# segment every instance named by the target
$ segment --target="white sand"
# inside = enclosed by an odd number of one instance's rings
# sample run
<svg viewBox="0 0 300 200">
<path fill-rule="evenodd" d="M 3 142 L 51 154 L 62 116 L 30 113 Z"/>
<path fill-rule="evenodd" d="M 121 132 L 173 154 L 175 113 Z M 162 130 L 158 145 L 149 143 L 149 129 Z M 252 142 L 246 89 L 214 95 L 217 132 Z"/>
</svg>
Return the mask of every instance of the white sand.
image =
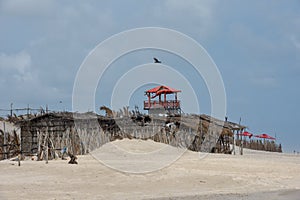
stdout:
<svg viewBox="0 0 300 200">
<path fill-rule="evenodd" d="M 265 199 L 298 199 L 300 187 L 300 156 L 284 154 L 244 150 L 245 155 L 201 154 L 195 152 L 187 151 L 176 161 L 169 166 L 159 170 L 155 170 L 162 162 L 175 160 L 173 158 L 168 160 L 168 153 L 175 157 L 183 152 L 175 148 L 151 141 L 131 140 L 126 139 L 105 145 L 90 155 L 78 156 L 79 165 L 71 165 L 63 160 L 52 160 L 47 164 L 43 161 L 35 161 L 27 160 L 22 162 L 20 168 L 15 161 L 0 161 L 0 199 L 167 199 L 171 198 L 176 199 Z M 144 165 L 153 172 L 136 174 L 121 172 L 113 169 L 133 171 Z M 110 167 L 105 166 L 94 157 L 103 159 Z M 134 157 L 130 155 L 137 155 L 140 157 Z M 155 155 L 149 157 L 149 153 Z"/>
</svg>

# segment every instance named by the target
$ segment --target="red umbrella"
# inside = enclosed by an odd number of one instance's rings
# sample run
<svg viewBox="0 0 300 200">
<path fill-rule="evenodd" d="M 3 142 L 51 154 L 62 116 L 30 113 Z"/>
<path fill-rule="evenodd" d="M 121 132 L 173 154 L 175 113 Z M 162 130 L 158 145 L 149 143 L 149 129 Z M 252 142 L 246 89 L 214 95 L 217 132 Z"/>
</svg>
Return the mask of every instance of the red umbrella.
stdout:
<svg viewBox="0 0 300 200">
<path fill-rule="evenodd" d="M 246 136 L 250 138 L 254 135 L 253 134 L 246 131 L 237 135 L 244 136 Z"/>
<path fill-rule="evenodd" d="M 267 134 L 259 134 L 261 135 L 256 135 L 253 137 L 261 138 L 265 139 L 276 140 L 276 138 L 272 137 Z"/>
</svg>

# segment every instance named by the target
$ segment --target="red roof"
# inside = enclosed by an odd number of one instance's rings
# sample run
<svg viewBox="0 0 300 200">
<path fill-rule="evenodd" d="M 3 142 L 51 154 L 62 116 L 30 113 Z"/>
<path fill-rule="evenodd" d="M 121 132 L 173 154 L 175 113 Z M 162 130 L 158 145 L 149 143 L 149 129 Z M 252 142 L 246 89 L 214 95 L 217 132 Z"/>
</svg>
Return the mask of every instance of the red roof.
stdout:
<svg viewBox="0 0 300 200">
<path fill-rule="evenodd" d="M 263 138 L 267 139 L 276 140 L 276 138 L 272 137 L 267 134 L 262 134 L 258 135 L 255 135 L 255 137 L 259 138 Z"/>
<path fill-rule="evenodd" d="M 248 136 L 250 139 L 253 135 L 253 134 L 246 131 L 237 135 L 244 136 Z"/>
<path fill-rule="evenodd" d="M 159 95 L 160 94 L 165 94 L 163 93 L 169 94 L 174 93 L 181 92 L 181 90 L 174 89 L 170 87 L 161 85 L 162 86 L 158 86 L 154 88 L 147 90 L 146 93 L 153 93 L 157 94 L 155 96 Z"/>
</svg>

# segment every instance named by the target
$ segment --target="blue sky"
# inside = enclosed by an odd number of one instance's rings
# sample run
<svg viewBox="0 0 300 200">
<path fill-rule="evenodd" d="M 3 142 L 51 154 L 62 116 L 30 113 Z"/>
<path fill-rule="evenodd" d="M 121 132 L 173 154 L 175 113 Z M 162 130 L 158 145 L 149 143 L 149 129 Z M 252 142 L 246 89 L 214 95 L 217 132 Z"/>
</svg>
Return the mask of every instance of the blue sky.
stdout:
<svg viewBox="0 0 300 200">
<path fill-rule="evenodd" d="M 194 0 L 180 1 L 68 1 L 0 0 L 0 91 L 1 97 L 0 108 L 8 109 L 12 101 L 15 107 L 24 107 L 28 104 L 32 107 L 48 106 L 53 109 L 66 109 L 71 110 L 73 84 L 78 70 L 85 57 L 95 46 L 112 35 L 130 29 L 142 27 L 162 27 L 177 30 L 193 38 L 205 48 L 216 64 L 223 78 L 227 99 L 227 113 L 229 120 L 236 121 L 241 117 L 242 123 L 248 126 L 250 132 L 257 133 L 265 132 L 277 136 L 286 151 L 300 150 L 300 137 L 298 125 L 300 118 L 299 108 L 300 96 L 299 84 L 300 78 L 300 1 L 259 0 L 239 1 L 235 0 L 219 1 L 200 1 Z M 117 66 L 125 66 L 129 67 L 151 62 L 154 55 L 162 59 L 164 63 L 182 69 L 182 73 L 195 85 L 198 99 L 201 103 L 200 113 L 210 113 L 209 94 L 201 77 L 192 77 L 193 72 L 185 61 L 169 53 L 156 50 L 146 50 L 139 52 L 134 52 L 121 58 L 115 62 L 107 73 L 106 91 L 108 95 L 121 70 Z M 143 100 L 143 87 L 134 93 L 131 101 L 132 105 Z M 96 97 L 97 105 L 106 104 L 108 100 L 105 93 L 97 92 Z M 186 112 L 194 112 L 190 108 Z"/>
</svg>

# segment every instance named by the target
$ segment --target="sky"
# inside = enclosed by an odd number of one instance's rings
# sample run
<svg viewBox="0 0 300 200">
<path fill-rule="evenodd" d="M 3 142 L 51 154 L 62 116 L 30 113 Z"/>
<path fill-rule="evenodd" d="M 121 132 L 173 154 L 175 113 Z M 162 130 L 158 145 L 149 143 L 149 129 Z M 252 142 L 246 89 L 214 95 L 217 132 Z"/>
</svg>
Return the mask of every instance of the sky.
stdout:
<svg viewBox="0 0 300 200">
<path fill-rule="evenodd" d="M 277 141 L 282 144 L 285 151 L 300 151 L 300 135 L 298 125 L 300 118 L 299 106 L 300 98 L 300 36 L 300 1 L 256 0 L 240 1 L 236 0 L 218 1 L 213 0 L 205 1 L 191 0 L 185 1 L 167 0 L 103 1 L 89 0 L 85 1 L 25 0 L 0 0 L 0 109 L 9 109 L 12 102 L 14 108 L 32 107 L 36 108 L 48 106 L 51 110 L 72 110 L 72 100 L 73 88 L 77 73 L 85 59 L 98 44 L 115 34 L 132 29 L 147 27 L 158 27 L 170 29 L 183 33 L 202 45 L 218 68 L 223 81 L 226 95 L 226 114 L 229 120 L 237 123 L 241 118 L 241 123 L 247 126 L 249 131 L 256 134 L 267 133 L 277 137 Z M 125 72 L 133 67 L 153 62 L 152 57 L 158 57 L 166 65 L 171 66 L 182 74 L 190 83 L 195 91 L 194 95 L 200 103 L 200 110 L 194 109 L 188 98 L 192 94 L 183 89 L 181 94 L 184 112 L 210 114 L 211 109 L 210 94 L 203 77 L 195 75 L 190 63 L 178 56 L 158 49 L 145 49 L 129 53 L 112 62 L 103 79 L 99 81 L 95 95 L 95 110 L 102 105 L 109 105 L 112 89 Z M 137 105 L 142 109 L 142 103 L 145 99 L 144 91 L 155 84 L 142 85 L 133 92 L 128 103 L 130 107 Z M 186 88 L 178 84 L 179 89 Z M 1 111 L 2 116 L 8 114 Z"/>
</svg>

